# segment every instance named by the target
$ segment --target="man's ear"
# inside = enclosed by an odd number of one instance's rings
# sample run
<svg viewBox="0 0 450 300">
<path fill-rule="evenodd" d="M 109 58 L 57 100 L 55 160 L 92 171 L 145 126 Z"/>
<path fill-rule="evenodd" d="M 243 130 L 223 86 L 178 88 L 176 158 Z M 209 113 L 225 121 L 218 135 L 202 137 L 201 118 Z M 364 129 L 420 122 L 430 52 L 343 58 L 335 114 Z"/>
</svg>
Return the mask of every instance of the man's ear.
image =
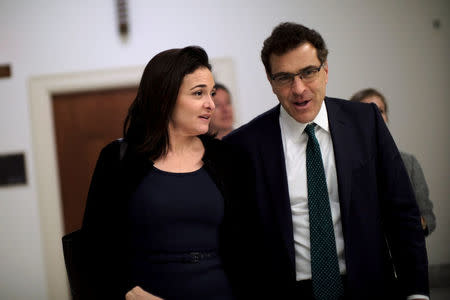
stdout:
<svg viewBox="0 0 450 300">
<path fill-rule="evenodd" d="M 270 85 L 271 85 L 272 91 L 275 93 L 274 87 L 272 83 L 272 78 L 271 80 L 270 73 L 269 75 L 266 71 L 266 76 L 268 80 Z"/>
<path fill-rule="evenodd" d="M 270 74 L 269 75 L 266 71 L 266 76 L 269 82 L 270 83 L 271 83 L 271 79 Z"/>
<path fill-rule="evenodd" d="M 325 61 L 323 65 L 323 68 L 326 74 L 326 79 L 325 81 L 327 84 L 328 80 L 328 61 Z"/>
</svg>

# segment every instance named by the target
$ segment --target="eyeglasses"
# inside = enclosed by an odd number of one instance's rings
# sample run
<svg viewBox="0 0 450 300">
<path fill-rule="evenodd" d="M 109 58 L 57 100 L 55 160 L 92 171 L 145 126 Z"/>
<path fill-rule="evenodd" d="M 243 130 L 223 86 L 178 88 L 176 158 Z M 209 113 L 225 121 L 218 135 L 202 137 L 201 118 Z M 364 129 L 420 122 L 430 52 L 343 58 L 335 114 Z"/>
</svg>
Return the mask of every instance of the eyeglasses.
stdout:
<svg viewBox="0 0 450 300">
<path fill-rule="evenodd" d="M 319 72 L 323 65 L 323 63 L 318 67 L 308 67 L 299 71 L 297 74 L 283 72 L 279 73 L 270 75 L 270 77 L 275 85 L 280 87 L 282 86 L 291 85 L 294 80 L 295 76 L 299 76 L 301 80 L 305 83 L 309 83 L 313 81 L 317 78 Z"/>
</svg>

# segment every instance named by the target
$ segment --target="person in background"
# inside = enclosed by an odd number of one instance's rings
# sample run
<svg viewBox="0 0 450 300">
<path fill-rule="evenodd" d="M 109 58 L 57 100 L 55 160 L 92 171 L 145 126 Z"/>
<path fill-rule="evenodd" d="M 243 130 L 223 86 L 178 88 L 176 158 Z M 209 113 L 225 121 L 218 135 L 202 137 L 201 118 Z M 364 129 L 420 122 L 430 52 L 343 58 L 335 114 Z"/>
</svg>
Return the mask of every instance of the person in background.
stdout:
<svg viewBox="0 0 450 300">
<path fill-rule="evenodd" d="M 325 42 L 319 33 L 300 24 L 288 22 L 279 24 L 264 42 L 261 55 L 268 81 L 280 103 L 227 135 L 223 141 L 241 149 L 247 164 L 235 174 L 247 182 L 250 197 L 242 197 L 237 203 L 246 202 L 250 204 L 248 213 L 256 212 L 256 222 L 252 217 L 243 228 L 254 227 L 251 243 L 242 244 L 242 256 L 247 260 L 256 256 L 253 275 L 246 279 L 256 281 L 254 291 L 260 291 L 261 296 L 248 299 L 356 299 L 429 299 L 428 266 L 424 235 L 420 223 L 420 215 L 408 177 L 397 148 L 376 106 L 347 101 L 326 96 L 329 66 L 327 59 L 328 51 Z M 344 73 L 337 76 L 344 82 L 347 77 Z"/>
<path fill-rule="evenodd" d="M 210 131 L 212 134 L 216 134 L 216 138 L 221 139 L 226 135 L 233 130 L 234 116 L 234 111 L 232 106 L 231 95 L 227 87 L 220 83 L 216 83 L 215 88 L 216 88 L 216 92 L 213 98 L 216 108 L 212 116 L 210 124 Z"/>
<path fill-rule="evenodd" d="M 433 212 L 433 205 L 429 197 L 429 191 L 427 183 L 421 167 L 414 155 L 401 151 L 400 154 L 410 179 L 421 215 L 421 223 L 426 237 L 436 229 L 436 220 L 435 215 Z M 385 122 L 388 123 L 388 106 L 385 97 L 378 91 L 372 88 L 368 88 L 357 92 L 350 99 L 350 101 L 368 103 L 374 103 L 378 108 Z"/>
<path fill-rule="evenodd" d="M 213 100 L 215 84 L 206 52 L 196 45 L 179 49 L 172 49 L 161 52 L 152 58 L 144 70 L 136 97 L 130 108 L 124 124 L 124 138 L 110 143 L 101 151 L 91 182 L 81 231 L 84 237 L 83 252 L 86 258 L 82 270 L 85 285 L 80 299 L 128 299 L 180 299 L 229 300 L 234 298 L 226 269 L 224 245 L 227 245 L 226 213 L 228 205 L 226 175 L 230 164 L 226 159 L 228 152 L 222 146 L 222 142 L 207 135 L 211 118 L 215 108 Z"/>
</svg>

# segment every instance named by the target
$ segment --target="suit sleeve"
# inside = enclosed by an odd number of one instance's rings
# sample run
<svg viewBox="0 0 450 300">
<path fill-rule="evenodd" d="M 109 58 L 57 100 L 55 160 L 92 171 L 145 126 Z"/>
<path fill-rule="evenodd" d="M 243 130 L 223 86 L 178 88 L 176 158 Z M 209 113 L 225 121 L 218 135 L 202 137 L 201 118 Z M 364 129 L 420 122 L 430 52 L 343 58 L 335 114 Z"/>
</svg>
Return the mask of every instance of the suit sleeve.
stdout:
<svg viewBox="0 0 450 300">
<path fill-rule="evenodd" d="M 378 190 L 383 212 L 383 218 L 386 236 L 391 249 L 393 262 L 396 269 L 401 292 L 404 297 L 415 294 L 429 295 L 428 278 L 428 266 L 427 257 L 423 232 L 420 221 L 420 214 L 415 199 L 409 178 L 399 152 L 392 137 L 389 132 L 376 107 L 372 105 L 376 123 L 378 151 L 377 158 L 377 174 L 379 185 Z"/>
<path fill-rule="evenodd" d="M 411 155 L 412 161 L 412 165 L 410 177 L 411 181 L 414 191 L 417 203 L 419 207 L 421 214 L 425 220 L 427 225 L 428 233 L 429 234 L 435 230 L 436 225 L 436 221 L 435 216 L 433 212 L 433 205 L 429 197 L 429 191 L 427 183 L 421 167 L 419 163 L 415 157 Z"/>
</svg>

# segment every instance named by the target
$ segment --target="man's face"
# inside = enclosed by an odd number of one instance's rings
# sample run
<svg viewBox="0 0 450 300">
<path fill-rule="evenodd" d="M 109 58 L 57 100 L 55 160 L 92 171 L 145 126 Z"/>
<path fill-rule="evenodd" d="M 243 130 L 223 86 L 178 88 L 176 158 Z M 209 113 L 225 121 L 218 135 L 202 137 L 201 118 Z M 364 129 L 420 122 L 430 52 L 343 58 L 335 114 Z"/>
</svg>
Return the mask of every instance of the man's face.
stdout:
<svg viewBox="0 0 450 300">
<path fill-rule="evenodd" d="M 268 75 L 273 91 L 284 108 L 296 121 L 303 123 L 311 122 L 316 116 L 320 109 L 326 93 L 326 86 L 328 79 L 328 66 L 326 61 L 322 67 L 313 78 L 305 79 L 301 80 L 299 76 L 295 76 L 292 82 L 287 84 L 279 84 Z M 309 43 L 304 43 L 296 48 L 280 56 L 273 54 L 270 57 L 270 63 L 272 71 L 272 75 L 287 73 L 294 74 L 316 68 L 321 65 L 320 61 L 317 56 L 317 50 Z"/>
<path fill-rule="evenodd" d="M 222 131 L 223 130 L 228 130 L 232 129 L 233 125 L 234 118 L 233 113 L 233 109 L 229 93 L 223 89 L 219 88 L 216 92 L 213 98 L 215 106 L 215 110 L 211 118 L 210 127 L 216 130 Z"/>
</svg>

